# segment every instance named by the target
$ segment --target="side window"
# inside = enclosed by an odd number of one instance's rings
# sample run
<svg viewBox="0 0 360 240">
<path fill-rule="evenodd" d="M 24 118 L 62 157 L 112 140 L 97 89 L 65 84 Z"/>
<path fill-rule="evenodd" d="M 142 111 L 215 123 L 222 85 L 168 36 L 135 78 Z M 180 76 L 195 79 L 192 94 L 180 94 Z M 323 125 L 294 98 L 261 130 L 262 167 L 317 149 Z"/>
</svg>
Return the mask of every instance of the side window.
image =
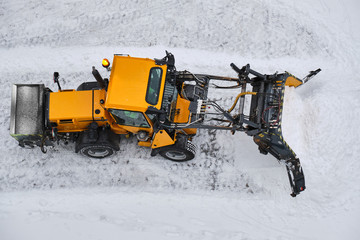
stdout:
<svg viewBox="0 0 360 240">
<path fill-rule="evenodd" d="M 158 102 L 159 95 L 161 83 L 162 73 L 162 69 L 158 67 L 155 67 L 150 69 L 149 79 L 147 88 L 146 99 L 145 99 L 147 103 L 154 105 L 156 105 Z"/>
<path fill-rule="evenodd" d="M 134 111 L 130 111 L 114 109 L 109 109 L 109 111 L 111 114 L 115 119 L 117 124 L 122 125 L 140 127 L 149 128 L 150 126 L 143 114 L 144 113 Z"/>
</svg>

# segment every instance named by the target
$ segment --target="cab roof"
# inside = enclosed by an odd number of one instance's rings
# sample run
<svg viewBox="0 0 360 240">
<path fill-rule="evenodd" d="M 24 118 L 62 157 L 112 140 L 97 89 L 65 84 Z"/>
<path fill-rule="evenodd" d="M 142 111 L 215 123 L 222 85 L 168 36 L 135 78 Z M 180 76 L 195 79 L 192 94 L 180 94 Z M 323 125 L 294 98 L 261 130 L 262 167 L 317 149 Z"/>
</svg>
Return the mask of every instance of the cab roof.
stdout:
<svg viewBox="0 0 360 240">
<path fill-rule="evenodd" d="M 106 97 L 105 108 L 111 109 L 109 108 L 145 112 L 150 105 L 158 109 L 161 108 L 162 99 L 164 88 L 167 66 L 165 65 L 156 65 L 154 60 L 146 58 L 138 58 L 127 56 L 114 55 L 114 58 Z M 146 97 L 150 71 L 154 67 L 162 69 L 162 73 L 159 96 L 157 102 L 154 106 L 146 101 Z"/>
</svg>

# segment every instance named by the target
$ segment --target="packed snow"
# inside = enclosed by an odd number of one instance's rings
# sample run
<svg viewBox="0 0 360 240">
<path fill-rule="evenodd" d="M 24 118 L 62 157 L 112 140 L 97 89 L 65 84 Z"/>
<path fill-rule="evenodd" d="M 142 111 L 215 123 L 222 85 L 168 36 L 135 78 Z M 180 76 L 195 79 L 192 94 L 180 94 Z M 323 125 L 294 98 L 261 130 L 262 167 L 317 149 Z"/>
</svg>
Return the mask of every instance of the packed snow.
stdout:
<svg viewBox="0 0 360 240">
<path fill-rule="evenodd" d="M 40 239 L 301 239 L 359 239 L 360 206 L 359 161 L 360 146 L 358 142 L 360 117 L 360 78 L 358 73 L 360 56 L 359 2 L 354 0 L 341 1 L 331 0 L 310 1 L 260 0 L 250 1 L 206 0 L 122 1 L 105 0 L 71 1 L 40 0 L 32 1 L 13 0 L 0 2 L 0 110 L 0 155 L 0 240 Z M 283 119 L 283 128 L 285 139 L 300 158 L 304 171 L 307 189 L 295 198 L 289 196 L 290 190 L 286 169 L 272 157 L 261 155 L 251 138 L 240 132 L 233 135 L 229 132 L 201 130 L 194 140 L 198 148 L 196 159 L 186 163 L 176 163 L 165 160 L 159 156 L 150 157 L 150 149 L 138 147 L 134 138 L 122 139 L 119 154 L 103 160 L 90 159 L 74 153 L 74 144 L 60 145 L 44 154 L 38 149 L 21 149 L 9 134 L 11 87 L 17 83 L 43 83 L 54 90 L 58 90 L 52 79 L 53 72 L 58 70 L 63 88 L 75 88 L 84 81 L 92 80 L 91 67 L 96 66 L 104 77 L 108 73 L 100 67 L 102 58 L 111 59 L 114 53 L 123 53 L 139 57 L 162 58 L 166 49 L 175 55 L 177 69 L 236 77 L 229 65 L 232 61 L 239 66 L 249 63 L 253 69 L 266 74 L 288 71 L 302 79 L 310 70 L 321 68 L 322 72 L 304 86 L 286 89 Z M 210 97 L 226 107 L 231 104 L 238 90 L 211 90 Z"/>
</svg>

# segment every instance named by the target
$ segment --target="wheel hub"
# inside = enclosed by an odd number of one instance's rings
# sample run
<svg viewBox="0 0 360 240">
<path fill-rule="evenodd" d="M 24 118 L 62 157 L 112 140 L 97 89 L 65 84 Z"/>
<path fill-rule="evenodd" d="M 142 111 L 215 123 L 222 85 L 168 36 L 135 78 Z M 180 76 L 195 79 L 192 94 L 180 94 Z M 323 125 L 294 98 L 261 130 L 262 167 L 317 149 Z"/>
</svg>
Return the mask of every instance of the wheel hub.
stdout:
<svg viewBox="0 0 360 240">
<path fill-rule="evenodd" d="M 91 148 L 93 149 L 89 149 L 88 152 L 88 153 L 90 156 L 99 158 L 100 157 L 104 157 L 108 155 L 109 154 L 109 150 L 108 149 L 96 148 Z"/>
<path fill-rule="evenodd" d="M 173 160 L 177 160 L 177 161 L 186 159 L 186 155 L 185 153 L 180 151 L 172 150 L 173 151 L 169 151 L 164 154 L 169 158 Z"/>
</svg>

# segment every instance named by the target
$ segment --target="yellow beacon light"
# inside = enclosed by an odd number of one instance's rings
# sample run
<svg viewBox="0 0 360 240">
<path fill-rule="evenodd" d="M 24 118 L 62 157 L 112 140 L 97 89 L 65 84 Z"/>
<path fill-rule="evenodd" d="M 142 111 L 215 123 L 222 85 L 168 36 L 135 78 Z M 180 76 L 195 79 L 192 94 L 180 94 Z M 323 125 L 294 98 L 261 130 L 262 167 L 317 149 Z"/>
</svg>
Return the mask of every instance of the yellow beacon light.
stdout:
<svg viewBox="0 0 360 240">
<path fill-rule="evenodd" d="M 108 68 L 110 65 L 110 63 L 108 59 L 104 58 L 102 61 L 102 65 L 104 68 Z"/>
</svg>

